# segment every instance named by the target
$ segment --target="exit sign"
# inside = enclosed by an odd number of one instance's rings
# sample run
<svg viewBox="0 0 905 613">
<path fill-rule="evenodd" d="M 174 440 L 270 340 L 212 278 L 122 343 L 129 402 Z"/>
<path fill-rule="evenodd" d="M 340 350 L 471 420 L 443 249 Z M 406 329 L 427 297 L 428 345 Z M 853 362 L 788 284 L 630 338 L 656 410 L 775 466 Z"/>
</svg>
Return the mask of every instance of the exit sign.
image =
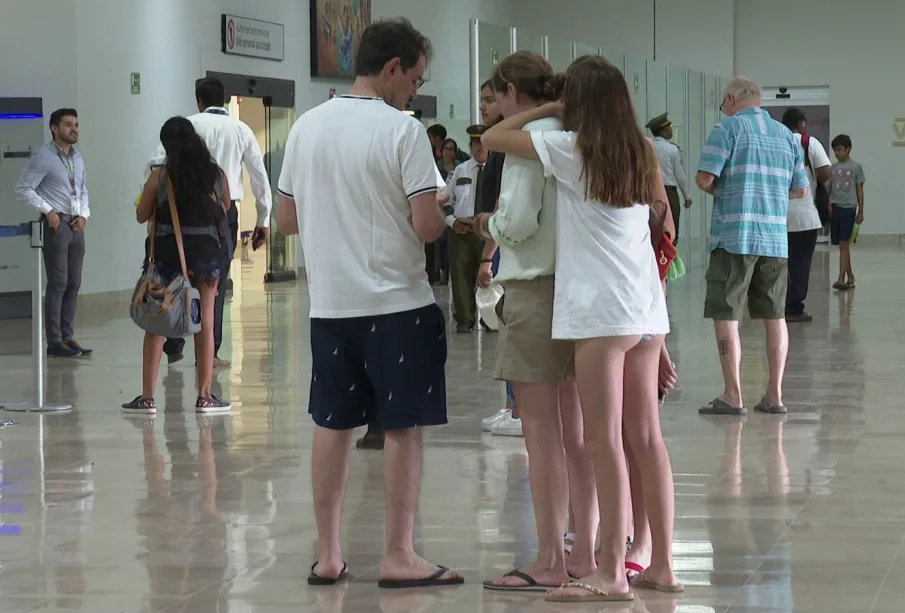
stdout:
<svg viewBox="0 0 905 613">
<path fill-rule="evenodd" d="M 131 95 L 139 95 L 141 90 L 141 84 L 140 73 L 136 72 L 132 72 L 130 77 L 131 91 Z"/>
</svg>

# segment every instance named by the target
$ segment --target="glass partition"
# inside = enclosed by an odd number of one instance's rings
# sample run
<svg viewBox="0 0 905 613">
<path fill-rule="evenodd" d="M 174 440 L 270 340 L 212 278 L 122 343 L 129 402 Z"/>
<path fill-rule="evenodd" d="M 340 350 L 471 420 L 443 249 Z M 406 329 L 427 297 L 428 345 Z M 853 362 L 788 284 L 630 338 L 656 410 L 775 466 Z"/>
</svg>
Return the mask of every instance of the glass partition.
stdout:
<svg viewBox="0 0 905 613">
<path fill-rule="evenodd" d="M 592 55 L 601 55 L 600 49 L 596 47 L 582 43 L 574 43 L 574 55 L 573 60 L 583 56 Z"/>
<path fill-rule="evenodd" d="M 713 75 L 705 75 L 705 89 L 704 96 L 705 100 L 704 133 L 704 137 L 705 141 L 713 127 L 719 123 L 720 119 L 720 112 L 719 108 L 722 102 L 721 97 L 720 78 Z M 711 224 L 711 213 L 713 204 L 713 200 L 711 196 L 707 195 L 705 199 L 707 204 L 705 212 L 705 236 L 709 236 Z"/>
<path fill-rule="evenodd" d="M 647 67 L 647 63 L 646 59 L 625 55 L 625 76 L 632 99 L 635 111 L 639 124 L 643 129 L 648 120 L 647 101 L 647 79 L 646 75 Z"/>
<path fill-rule="evenodd" d="M 688 131 L 687 102 L 687 90 L 686 69 L 677 67 L 669 66 L 667 72 L 667 109 L 672 126 L 673 134 L 672 142 L 679 147 L 687 173 L 689 189 L 694 186 L 694 170 L 690 165 L 687 137 Z M 677 228 L 680 242 L 679 247 L 682 252 L 683 259 L 687 257 L 685 246 L 685 240 L 688 231 L 686 227 L 690 211 L 684 207 L 684 196 L 680 191 L 680 199 L 682 203 L 679 209 L 679 223 Z M 690 197 L 694 203 L 695 196 L 692 191 Z"/>
<path fill-rule="evenodd" d="M 293 108 L 274 107 L 269 104 L 269 99 L 265 98 L 265 142 L 264 161 L 271 183 L 272 193 L 276 194 L 288 136 L 295 119 L 295 112 Z M 267 244 L 267 271 L 265 279 L 269 282 L 295 279 L 297 270 L 303 268 L 304 264 L 299 239 L 294 236 L 284 236 L 277 228 L 276 219 L 278 206 L 273 206 L 271 213 L 270 235 Z"/>
<path fill-rule="evenodd" d="M 702 268 L 706 261 L 705 236 L 706 216 L 704 194 L 692 181 L 693 206 L 683 211 L 682 227 L 680 233 L 681 237 L 679 245 L 686 267 L 690 270 Z M 692 178 L 696 172 L 703 148 L 705 135 L 704 118 L 704 75 L 699 71 L 687 70 L 687 106 L 688 126 L 686 133 L 688 151 L 685 160 Z"/>
<path fill-rule="evenodd" d="M 565 72 L 573 60 L 573 42 L 549 37 L 547 41 L 547 58 L 556 72 Z"/>
<path fill-rule="evenodd" d="M 646 70 L 647 118 L 644 123 L 646 124 L 650 119 L 668 111 L 668 66 L 662 62 L 646 61 Z"/>
<path fill-rule="evenodd" d="M 516 51 L 530 51 L 541 55 L 545 55 L 545 36 L 517 28 L 515 29 L 516 35 Z"/>
<path fill-rule="evenodd" d="M 512 53 L 512 28 L 499 26 L 484 22 L 478 22 L 478 43 L 477 47 L 478 53 L 477 66 L 479 72 L 477 82 L 481 83 L 490 78 L 496 65 L 504 58 Z"/>
</svg>

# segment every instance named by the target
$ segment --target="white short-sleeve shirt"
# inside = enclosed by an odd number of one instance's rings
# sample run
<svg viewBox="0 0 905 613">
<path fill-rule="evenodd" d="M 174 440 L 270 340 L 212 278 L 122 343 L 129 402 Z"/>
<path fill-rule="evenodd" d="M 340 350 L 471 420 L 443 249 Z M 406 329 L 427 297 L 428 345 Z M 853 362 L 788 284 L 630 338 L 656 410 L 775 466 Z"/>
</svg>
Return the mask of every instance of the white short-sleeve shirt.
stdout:
<svg viewBox="0 0 905 613">
<path fill-rule="evenodd" d="M 817 209 L 814 202 L 815 191 L 817 186 L 816 171 L 821 168 L 831 166 L 831 162 L 822 144 L 815 137 L 811 136 L 809 141 L 808 154 L 811 167 L 807 168 L 810 181 L 810 187 L 806 196 L 800 199 L 790 199 L 789 204 L 787 226 L 788 232 L 798 232 L 817 229 L 822 227 Z M 799 145 L 802 141 L 802 135 L 794 132 L 794 136 Z"/>
<path fill-rule="evenodd" d="M 340 95 L 301 115 L 289 133 L 278 190 L 295 201 L 310 293 L 310 318 L 347 318 L 388 314 L 417 309 L 436 302 L 426 274 L 424 244 L 413 230 L 410 197 L 437 191 L 439 175 L 424 124 L 388 105 L 381 99 Z"/>
<path fill-rule="evenodd" d="M 576 146 L 576 133 L 559 131 L 531 132 L 533 143 L 547 175 L 555 177 L 557 184 L 557 229 L 553 326 L 553 337 L 557 339 L 580 339 L 602 337 L 665 334 L 669 332 L 668 314 L 654 253 L 650 241 L 650 210 L 648 204 L 637 204 L 628 208 L 617 208 L 586 199 L 586 185 L 582 177 L 582 161 Z"/>
</svg>

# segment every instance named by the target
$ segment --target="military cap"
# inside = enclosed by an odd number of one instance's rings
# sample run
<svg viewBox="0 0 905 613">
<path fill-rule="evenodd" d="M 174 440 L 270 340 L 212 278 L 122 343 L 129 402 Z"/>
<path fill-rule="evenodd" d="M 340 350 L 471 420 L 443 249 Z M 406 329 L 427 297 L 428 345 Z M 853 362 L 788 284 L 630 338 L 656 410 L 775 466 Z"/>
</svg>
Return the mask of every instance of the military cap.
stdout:
<svg viewBox="0 0 905 613">
<path fill-rule="evenodd" d="M 470 126 L 466 129 L 467 133 L 472 140 L 477 140 L 481 138 L 488 128 L 488 126 L 479 124 Z"/>
<path fill-rule="evenodd" d="M 668 119 L 668 113 L 664 113 L 651 119 L 646 125 L 647 128 L 653 132 L 659 131 L 660 130 L 671 125 L 671 123 Z"/>
</svg>

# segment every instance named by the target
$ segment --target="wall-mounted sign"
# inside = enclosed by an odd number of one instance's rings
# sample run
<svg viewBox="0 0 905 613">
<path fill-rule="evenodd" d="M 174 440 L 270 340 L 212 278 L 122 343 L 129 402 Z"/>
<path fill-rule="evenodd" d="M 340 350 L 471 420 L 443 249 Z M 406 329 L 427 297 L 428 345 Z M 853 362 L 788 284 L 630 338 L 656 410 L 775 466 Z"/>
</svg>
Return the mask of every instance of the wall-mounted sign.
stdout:
<svg viewBox="0 0 905 613">
<path fill-rule="evenodd" d="M 284 25 L 231 15 L 223 14 L 221 18 L 222 53 L 246 56 L 277 61 L 284 61 Z"/>
<path fill-rule="evenodd" d="M 130 75 L 130 79 L 131 95 L 140 95 L 141 89 L 141 84 L 140 73 L 134 72 Z"/>
<path fill-rule="evenodd" d="M 905 147 L 905 117 L 898 117 L 894 119 L 893 128 L 893 140 L 892 145 L 896 147 Z"/>
</svg>

